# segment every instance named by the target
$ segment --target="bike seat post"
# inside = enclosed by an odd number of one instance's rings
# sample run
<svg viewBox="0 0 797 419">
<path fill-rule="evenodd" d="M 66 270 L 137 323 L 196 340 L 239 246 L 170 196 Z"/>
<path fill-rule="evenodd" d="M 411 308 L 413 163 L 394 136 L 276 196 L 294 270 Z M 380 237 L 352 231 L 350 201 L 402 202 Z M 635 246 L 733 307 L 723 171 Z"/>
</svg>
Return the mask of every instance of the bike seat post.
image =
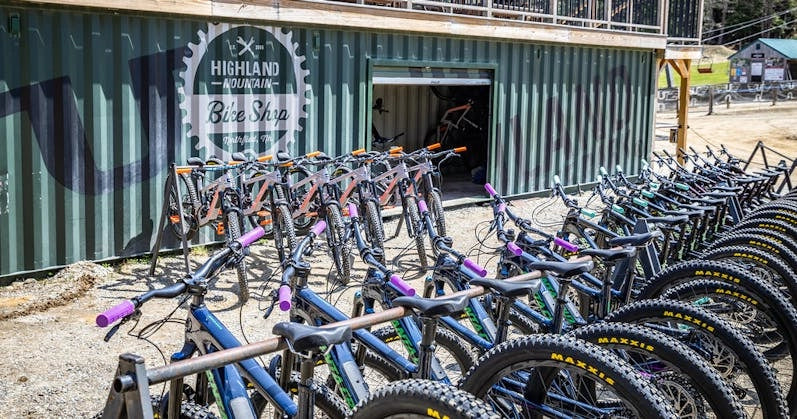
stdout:
<svg viewBox="0 0 797 419">
<path fill-rule="evenodd" d="M 501 343 L 507 340 L 508 330 L 510 322 L 509 317 L 510 311 L 517 297 L 501 295 L 500 293 L 494 293 L 494 297 L 498 308 L 497 329 L 495 339 L 495 343 Z"/>
<path fill-rule="evenodd" d="M 548 273 L 549 276 L 554 277 L 558 280 L 559 288 L 556 298 L 556 304 L 554 313 L 552 333 L 557 334 L 561 334 L 563 329 L 564 321 L 564 313 L 565 307 L 568 301 L 567 299 L 567 295 L 570 285 L 572 282 L 572 277 L 556 277 L 550 273 Z"/>
<path fill-rule="evenodd" d="M 435 340 L 438 318 L 434 317 L 422 316 L 420 318 L 422 325 L 422 337 L 420 345 L 419 364 L 419 372 L 422 379 L 430 379 L 432 370 L 432 361 L 434 356 L 435 346 Z"/>
</svg>

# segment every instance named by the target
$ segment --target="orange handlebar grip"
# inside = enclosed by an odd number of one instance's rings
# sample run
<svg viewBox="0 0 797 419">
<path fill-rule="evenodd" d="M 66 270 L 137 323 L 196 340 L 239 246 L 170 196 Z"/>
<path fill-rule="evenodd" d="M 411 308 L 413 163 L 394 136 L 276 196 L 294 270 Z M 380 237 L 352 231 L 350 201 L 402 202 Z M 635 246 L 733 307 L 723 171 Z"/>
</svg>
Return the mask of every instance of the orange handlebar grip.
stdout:
<svg viewBox="0 0 797 419">
<path fill-rule="evenodd" d="M 453 151 L 456 153 L 461 153 L 467 151 L 467 147 L 463 146 L 464 147 L 459 147 L 454 149 Z"/>
<path fill-rule="evenodd" d="M 228 161 L 228 165 L 236 165 L 244 163 L 242 161 L 238 161 L 232 160 L 233 161 Z"/>
<path fill-rule="evenodd" d="M 389 151 L 391 154 L 395 153 L 399 153 L 403 151 L 403 147 L 401 146 L 394 146 L 396 147 L 392 147 Z"/>
<path fill-rule="evenodd" d="M 365 148 L 362 148 L 355 150 L 350 153 L 354 156 L 356 156 L 362 154 L 366 152 Z"/>
<path fill-rule="evenodd" d="M 266 156 L 261 156 L 257 158 L 257 161 L 261 162 L 265 162 L 271 160 L 273 157 L 273 155 L 264 155 Z"/>
<path fill-rule="evenodd" d="M 316 151 L 305 154 L 307 155 L 304 156 L 308 158 L 313 158 L 321 154 L 321 151 Z"/>
<path fill-rule="evenodd" d="M 176 169 L 176 173 L 179 174 L 186 174 L 191 173 L 192 169 L 191 167 L 177 167 Z"/>
<path fill-rule="evenodd" d="M 435 143 L 426 147 L 428 151 L 429 150 L 433 150 L 437 149 L 441 147 L 441 143 Z"/>
<path fill-rule="evenodd" d="M 288 161 L 288 162 L 281 164 L 280 167 L 291 167 L 295 164 L 294 163 L 293 161 Z"/>
</svg>

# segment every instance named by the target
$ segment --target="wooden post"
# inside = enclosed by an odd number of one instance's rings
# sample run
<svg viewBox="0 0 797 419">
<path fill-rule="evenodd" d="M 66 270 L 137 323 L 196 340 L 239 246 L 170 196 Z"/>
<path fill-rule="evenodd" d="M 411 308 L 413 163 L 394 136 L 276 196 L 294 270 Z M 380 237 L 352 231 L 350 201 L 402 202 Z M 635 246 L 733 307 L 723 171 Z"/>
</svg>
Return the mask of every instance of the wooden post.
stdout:
<svg viewBox="0 0 797 419">
<path fill-rule="evenodd" d="M 687 149 L 688 111 L 690 96 L 689 91 L 690 73 L 689 75 L 691 59 L 675 59 L 668 62 L 675 68 L 681 78 L 679 92 L 678 121 L 677 150 L 676 154 L 678 162 L 684 164 L 684 158 L 681 151 Z"/>
</svg>

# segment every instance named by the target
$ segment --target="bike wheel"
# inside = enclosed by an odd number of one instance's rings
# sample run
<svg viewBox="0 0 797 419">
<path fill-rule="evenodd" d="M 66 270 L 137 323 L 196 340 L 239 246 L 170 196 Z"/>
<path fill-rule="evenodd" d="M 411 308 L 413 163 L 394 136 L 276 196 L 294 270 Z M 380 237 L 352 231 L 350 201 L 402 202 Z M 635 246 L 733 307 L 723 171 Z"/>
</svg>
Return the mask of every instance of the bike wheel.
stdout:
<svg viewBox="0 0 797 419">
<path fill-rule="evenodd" d="M 446 329 L 437 328 L 435 336 L 435 357 L 451 382 L 455 383 L 475 364 L 474 355 L 471 350 L 463 345 L 463 341 L 450 331 Z M 407 358 L 417 362 L 418 353 L 409 353 L 406 344 L 403 344 L 401 336 L 397 333 L 395 328 L 391 326 L 387 326 L 371 332 L 376 336 Z"/>
<path fill-rule="evenodd" d="M 722 237 L 709 244 L 708 249 L 722 247 L 739 245 L 759 248 L 776 256 L 783 260 L 789 267 L 792 271 L 797 272 L 797 244 L 792 240 L 776 231 L 760 229 L 743 229 Z"/>
<path fill-rule="evenodd" d="M 536 335 L 505 342 L 488 351 L 466 375 L 460 383 L 461 388 L 486 401 L 504 417 L 537 417 L 559 415 L 566 417 L 624 417 L 669 418 L 676 417 L 676 413 L 663 394 L 627 364 L 609 352 L 587 342 L 563 335 Z"/>
<path fill-rule="evenodd" d="M 294 230 L 298 235 L 306 235 L 310 229 L 317 221 L 319 217 L 318 208 L 309 208 L 307 212 L 293 218 Z M 309 182 L 301 187 L 292 190 L 288 199 L 291 209 L 296 209 L 305 198 L 307 194 L 313 186 L 313 182 Z M 303 167 L 295 166 L 289 169 L 288 174 L 291 185 L 296 185 L 297 183 L 310 176 L 309 171 Z"/>
<path fill-rule="evenodd" d="M 195 215 L 199 206 L 196 189 L 189 175 L 185 174 L 179 174 L 172 184 L 169 190 L 168 218 L 171 229 L 175 236 L 180 240 L 184 237 L 187 242 L 193 239 L 198 229 L 198 222 Z M 184 223 L 181 223 L 179 212 L 182 206 L 183 217 Z M 178 199 L 178 187 L 180 190 L 179 194 L 182 200 Z"/>
<path fill-rule="evenodd" d="M 278 249 L 279 257 L 279 261 L 285 261 L 290 255 L 292 251 L 297 245 L 297 240 L 296 235 L 291 217 L 291 211 L 287 204 L 281 203 L 276 205 L 273 214 L 275 215 L 274 222 L 274 237 L 275 243 Z"/>
<path fill-rule="evenodd" d="M 643 326 L 621 323 L 602 323 L 591 325 L 575 330 L 571 335 L 610 350 L 616 351 L 617 355 L 629 363 L 662 390 L 675 407 L 679 417 L 707 417 L 707 411 L 720 418 L 745 417 L 744 408 L 734 394 L 732 389 L 708 363 L 685 345 L 662 333 Z"/>
<path fill-rule="evenodd" d="M 352 413 L 352 418 L 357 419 L 388 418 L 428 418 L 495 419 L 499 417 L 487 404 L 479 400 L 472 395 L 441 383 L 425 380 L 404 380 L 391 383 L 381 388 L 365 400 L 359 403 Z"/>
<path fill-rule="evenodd" d="M 372 248 L 378 248 L 384 252 L 384 244 L 385 238 L 384 231 L 384 227 L 377 202 L 368 199 L 365 204 L 365 217 L 367 238 Z"/>
<path fill-rule="evenodd" d="M 407 212 L 408 221 L 407 224 L 407 230 L 410 238 L 414 239 L 420 266 L 424 270 L 428 268 L 428 263 L 425 245 L 423 230 L 421 226 L 421 220 L 418 211 L 416 198 L 413 196 L 406 196 L 404 199 L 404 207 Z"/>
<path fill-rule="evenodd" d="M 230 244 L 241 236 L 241 218 L 239 212 L 231 210 L 227 212 L 225 216 L 226 224 L 226 234 L 227 244 Z M 249 292 L 246 262 L 243 258 L 235 265 L 238 280 L 239 290 L 239 300 L 242 302 L 246 302 L 249 298 Z"/>
<path fill-rule="evenodd" d="M 446 227 L 445 216 L 440 192 L 436 189 L 431 189 L 426 198 L 430 214 L 434 223 L 438 235 L 442 236 L 446 236 Z"/>
<path fill-rule="evenodd" d="M 639 324 L 649 327 L 675 338 L 684 343 L 710 363 L 731 386 L 742 403 L 749 406 L 759 406 L 754 413 L 761 414 L 766 418 L 778 418 L 788 416 L 785 398 L 773 369 L 751 340 L 718 316 L 710 312 L 679 301 L 658 299 L 637 301 L 622 307 L 608 315 L 605 321 Z"/>
<path fill-rule="evenodd" d="M 708 260 L 721 260 L 736 264 L 742 267 L 779 288 L 791 301 L 797 308 L 797 277 L 784 261 L 777 256 L 757 248 L 746 246 L 728 246 L 710 249 L 702 254 L 702 258 Z"/>
<path fill-rule="evenodd" d="M 350 412 L 345 403 L 338 397 L 334 393 L 330 388 L 325 385 L 312 382 L 309 389 L 313 393 L 314 411 L 309 417 L 319 417 L 339 419 L 346 418 Z M 271 418 L 275 417 L 275 409 L 260 393 L 256 392 L 251 397 L 252 403 L 258 418 Z M 298 394 L 299 384 L 298 373 L 294 372 L 292 376 L 292 380 L 289 384 L 286 393 L 294 395 Z"/>
<path fill-rule="evenodd" d="M 349 283 L 351 273 L 352 255 L 351 242 L 346 239 L 346 228 L 339 207 L 335 204 L 326 206 L 327 229 L 326 230 L 327 239 L 335 266 L 338 280 L 344 285 Z"/>
<path fill-rule="evenodd" d="M 797 225 L 791 224 L 790 222 L 783 219 L 774 219 L 769 217 L 759 218 L 755 218 L 747 219 L 733 226 L 730 231 L 731 232 L 744 229 L 754 229 L 758 228 L 766 230 L 771 230 L 785 235 L 793 240 L 797 240 Z"/>
</svg>

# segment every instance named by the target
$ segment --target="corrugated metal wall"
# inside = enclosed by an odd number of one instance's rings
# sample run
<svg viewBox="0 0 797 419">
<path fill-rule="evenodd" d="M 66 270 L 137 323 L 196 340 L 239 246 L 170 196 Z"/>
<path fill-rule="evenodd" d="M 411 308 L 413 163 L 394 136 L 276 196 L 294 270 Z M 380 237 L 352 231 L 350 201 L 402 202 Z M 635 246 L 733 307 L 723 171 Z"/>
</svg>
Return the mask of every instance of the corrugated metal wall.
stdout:
<svg viewBox="0 0 797 419">
<path fill-rule="evenodd" d="M 207 21 L 79 11 L 5 7 L 0 12 L 0 128 L 3 138 L 0 171 L 0 241 L 0 275 L 70 263 L 82 259 L 99 259 L 147 252 L 158 221 L 167 164 L 199 153 L 182 122 L 177 89 L 188 42 L 198 43 L 197 30 L 207 31 Z M 450 63 L 488 63 L 495 67 L 494 133 L 488 177 L 506 195 L 544 189 L 555 172 L 568 183 L 592 181 L 599 165 L 623 164 L 630 173 L 637 170 L 639 160 L 651 146 L 655 67 L 653 51 L 543 45 L 338 30 L 289 28 L 301 54 L 306 55 L 311 102 L 293 151 L 321 150 L 334 155 L 363 146 L 370 133 L 365 117 L 372 104 L 368 102 L 368 59 L 429 62 L 438 68 Z M 6 24 L 11 13 L 19 14 L 21 32 L 15 35 Z M 213 239 L 206 232 L 201 240 Z"/>
</svg>

